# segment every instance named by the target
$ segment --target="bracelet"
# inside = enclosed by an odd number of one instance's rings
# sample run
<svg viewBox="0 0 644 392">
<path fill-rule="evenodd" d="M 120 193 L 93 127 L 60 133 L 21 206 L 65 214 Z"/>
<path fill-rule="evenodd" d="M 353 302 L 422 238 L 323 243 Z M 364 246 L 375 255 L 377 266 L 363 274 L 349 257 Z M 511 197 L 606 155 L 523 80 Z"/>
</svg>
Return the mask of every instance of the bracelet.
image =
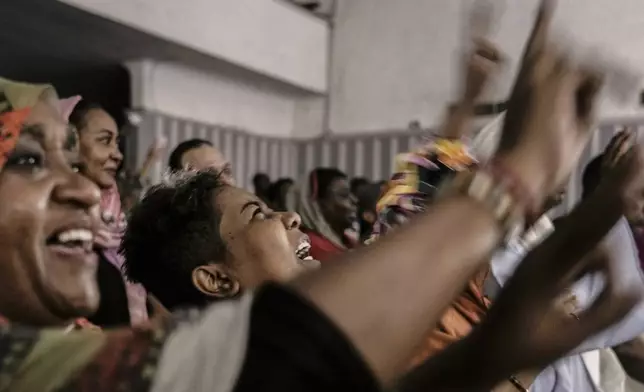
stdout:
<svg viewBox="0 0 644 392">
<path fill-rule="evenodd" d="M 518 391 L 525 392 L 529 392 L 527 388 L 525 388 L 521 382 L 516 378 L 517 377 L 513 375 L 509 377 L 510 384 L 511 383 Z"/>
</svg>

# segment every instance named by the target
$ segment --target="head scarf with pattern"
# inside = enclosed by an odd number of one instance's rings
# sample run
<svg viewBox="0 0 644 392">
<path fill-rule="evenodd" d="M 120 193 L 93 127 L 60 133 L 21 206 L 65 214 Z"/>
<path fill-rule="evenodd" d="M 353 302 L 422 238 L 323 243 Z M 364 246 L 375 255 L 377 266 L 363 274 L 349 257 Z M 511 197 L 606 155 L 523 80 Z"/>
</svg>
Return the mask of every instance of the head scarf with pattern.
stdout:
<svg viewBox="0 0 644 392">
<path fill-rule="evenodd" d="M 14 149 L 17 143 L 24 123 L 28 117 L 32 107 L 42 99 L 49 99 L 56 100 L 57 98 L 55 91 L 50 85 L 36 85 L 17 82 L 2 78 L 0 78 L 0 169 L 3 167 L 7 159 Z"/>
<path fill-rule="evenodd" d="M 431 202 L 440 183 L 454 173 L 470 169 L 478 163 L 470 152 L 468 145 L 465 140 L 456 140 L 437 137 L 431 137 L 420 148 L 408 153 L 400 154 L 396 160 L 396 169 L 377 205 L 378 220 L 374 228 L 374 233 L 368 242 L 371 242 L 406 222 L 413 216 L 425 210 L 427 204 Z M 430 333 L 410 365 L 413 367 L 421 363 L 428 357 L 442 350 L 449 345 L 467 335 L 474 325 L 478 324 L 485 314 L 489 304 L 483 293 L 483 286 L 488 270 L 487 267 L 470 280 L 465 290 L 456 298 L 445 312 L 435 329 Z"/>
</svg>

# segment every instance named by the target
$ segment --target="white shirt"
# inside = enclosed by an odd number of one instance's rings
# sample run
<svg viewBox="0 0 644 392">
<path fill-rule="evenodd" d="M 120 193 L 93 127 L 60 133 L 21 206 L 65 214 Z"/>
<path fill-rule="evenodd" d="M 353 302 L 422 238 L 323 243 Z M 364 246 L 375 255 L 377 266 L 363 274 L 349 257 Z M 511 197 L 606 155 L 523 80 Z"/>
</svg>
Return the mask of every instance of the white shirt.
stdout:
<svg viewBox="0 0 644 392">
<path fill-rule="evenodd" d="M 639 304 L 623 320 L 589 339 L 573 350 L 574 354 L 561 359 L 545 369 L 536 379 L 530 390 L 534 392 L 587 392 L 600 391 L 598 386 L 599 379 L 596 353 L 590 353 L 594 350 L 611 347 L 632 339 L 644 333 L 644 302 Z M 619 263 L 617 275 L 621 285 L 636 285 L 644 287 L 644 277 L 641 270 L 637 249 L 629 226 L 625 219 L 621 219 L 604 240 L 609 249 Z M 486 285 L 487 294 L 493 297 L 496 293 L 495 287 L 500 287 L 509 279 L 527 251 L 521 246 L 516 244 L 496 253 L 492 260 L 490 279 Z M 598 274 L 584 276 L 571 288 L 581 310 L 588 308 L 604 287 L 604 277 Z"/>
</svg>

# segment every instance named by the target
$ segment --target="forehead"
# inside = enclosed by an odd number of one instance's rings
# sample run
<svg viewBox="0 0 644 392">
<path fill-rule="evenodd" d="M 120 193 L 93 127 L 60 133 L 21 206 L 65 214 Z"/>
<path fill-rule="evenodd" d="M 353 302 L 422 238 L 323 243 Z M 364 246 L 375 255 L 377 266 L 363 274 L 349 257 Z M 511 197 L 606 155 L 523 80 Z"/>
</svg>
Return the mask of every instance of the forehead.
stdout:
<svg viewBox="0 0 644 392">
<path fill-rule="evenodd" d="M 223 159 L 223 154 L 217 149 L 211 146 L 207 145 L 203 145 L 196 148 L 186 151 L 183 155 L 183 159 L 216 159 L 218 160 Z"/>
<path fill-rule="evenodd" d="M 216 204 L 219 210 L 223 212 L 227 210 L 237 210 L 237 212 L 241 212 L 241 207 L 250 202 L 255 202 L 262 203 L 260 199 L 255 195 L 243 189 L 233 186 L 226 186 L 214 195 Z"/>
<path fill-rule="evenodd" d="M 28 129 L 31 128 L 42 132 L 29 132 L 23 136 L 31 137 L 35 139 L 39 139 L 38 141 L 49 145 L 62 143 L 68 138 L 68 126 L 56 108 L 49 104 L 44 102 L 38 102 L 31 110 L 25 124 Z"/>
<path fill-rule="evenodd" d="M 93 109 L 87 112 L 85 121 L 86 121 L 88 130 L 93 131 L 101 131 L 106 130 L 116 132 L 118 132 L 118 128 L 115 121 L 108 113 L 101 109 Z"/>
</svg>

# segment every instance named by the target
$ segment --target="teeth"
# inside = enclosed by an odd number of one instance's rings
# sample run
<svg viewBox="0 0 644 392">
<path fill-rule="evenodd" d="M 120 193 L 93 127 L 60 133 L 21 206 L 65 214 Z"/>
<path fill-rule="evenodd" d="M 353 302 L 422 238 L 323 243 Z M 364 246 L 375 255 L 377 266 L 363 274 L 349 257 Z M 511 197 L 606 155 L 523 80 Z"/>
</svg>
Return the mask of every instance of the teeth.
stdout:
<svg viewBox="0 0 644 392">
<path fill-rule="evenodd" d="M 62 243 L 75 242 L 92 242 L 94 238 L 92 232 L 88 230 L 84 229 L 72 229 L 59 233 L 57 237 L 58 242 Z"/>
</svg>

